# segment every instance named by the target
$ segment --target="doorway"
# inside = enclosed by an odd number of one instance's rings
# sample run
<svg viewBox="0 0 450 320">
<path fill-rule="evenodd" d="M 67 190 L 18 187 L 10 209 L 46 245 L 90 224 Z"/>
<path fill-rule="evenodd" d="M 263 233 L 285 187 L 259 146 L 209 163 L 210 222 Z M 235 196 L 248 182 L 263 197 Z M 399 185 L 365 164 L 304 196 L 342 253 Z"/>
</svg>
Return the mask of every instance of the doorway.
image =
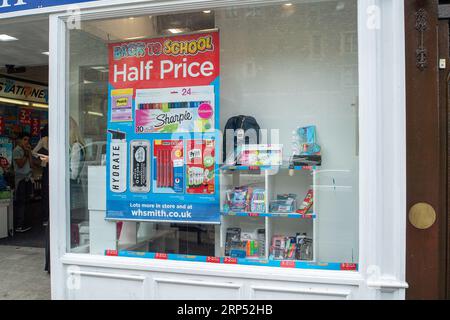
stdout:
<svg viewBox="0 0 450 320">
<path fill-rule="evenodd" d="M 50 299 L 50 278 L 46 270 L 46 248 L 49 234 L 48 189 L 48 168 L 40 155 L 45 153 L 42 142 L 48 128 L 48 75 L 49 65 L 48 61 L 49 25 L 47 16 L 37 16 L 30 18 L 0 19 L 0 231 L 0 267 L 2 271 L 1 278 L 0 299 Z"/>
</svg>

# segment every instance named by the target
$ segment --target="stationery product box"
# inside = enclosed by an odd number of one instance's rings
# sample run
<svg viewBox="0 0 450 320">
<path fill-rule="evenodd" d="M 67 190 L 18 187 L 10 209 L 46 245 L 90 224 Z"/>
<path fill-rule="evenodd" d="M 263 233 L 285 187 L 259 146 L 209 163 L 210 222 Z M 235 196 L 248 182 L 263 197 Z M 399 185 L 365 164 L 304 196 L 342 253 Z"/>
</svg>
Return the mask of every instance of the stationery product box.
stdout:
<svg viewBox="0 0 450 320">
<path fill-rule="evenodd" d="M 186 174 L 187 194 L 215 194 L 215 140 L 188 140 L 186 149 L 187 153 L 187 165 Z"/>
<path fill-rule="evenodd" d="M 184 148 L 182 140 L 154 140 L 153 157 L 153 193 L 184 193 Z"/>
<path fill-rule="evenodd" d="M 274 166 L 282 164 L 282 145 L 278 144 L 250 144 L 248 145 L 242 145 L 238 152 L 238 163 L 244 166 Z"/>
</svg>

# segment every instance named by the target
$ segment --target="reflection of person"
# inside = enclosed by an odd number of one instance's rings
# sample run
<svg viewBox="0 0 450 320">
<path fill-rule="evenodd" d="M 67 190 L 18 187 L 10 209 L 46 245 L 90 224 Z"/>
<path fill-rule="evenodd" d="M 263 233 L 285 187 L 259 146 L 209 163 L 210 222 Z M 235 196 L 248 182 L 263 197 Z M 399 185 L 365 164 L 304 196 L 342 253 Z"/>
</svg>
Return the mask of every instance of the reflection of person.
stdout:
<svg viewBox="0 0 450 320">
<path fill-rule="evenodd" d="M 13 162 L 15 174 L 15 203 L 14 210 L 16 221 L 16 232 L 25 232 L 31 229 L 31 227 L 25 225 L 26 221 L 26 217 L 27 207 L 31 199 L 33 188 L 31 180 L 32 172 L 31 163 L 32 165 L 30 138 L 28 134 L 25 133 L 20 135 L 16 147 L 13 151 Z"/>
<path fill-rule="evenodd" d="M 85 207 L 86 207 L 83 189 L 82 180 L 81 178 L 85 159 L 85 151 L 84 149 L 85 145 L 84 140 L 81 135 L 79 127 L 73 118 L 70 118 L 70 132 L 69 136 L 70 154 L 69 164 L 70 186 L 70 205 L 72 220 L 85 220 Z"/>
<path fill-rule="evenodd" d="M 0 191 L 3 191 L 8 189 L 8 184 L 6 178 L 5 180 L 5 175 L 8 171 L 9 163 L 6 157 L 3 156 L 3 154 L 0 154 Z"/>
<path fill-rule="evenodd" d="M 73 118 L 70 118 L 70 135 L 69 139 L 70 151 L 70 168 L 69 166 L 70 174 L 70 179 L 76 181 L 80 180 L 80 175 L 83 168 L 84 162 L 84 148 L 85 144 L 80 132 L 78 125 Z"/>
<path fill-rule="evenodd" d="M 49 167 L 48 163 L 49 159 L 48 155 L 49 151 L 48 128 L 47 124 L 41 131 L 41 138 L 38 143 L 36 147 L 34 148 L 32 153 L 34 157 L 39 157 L 41 161 L 42 173 L 42 208 L 44 223 L 45 226 L 48 223 L 49 215 L 49 198 L 48 194 L 49 190 Z"/>
<path fill-rule="evenodd" d="M 45 125 L 41 132 L 41 138 L 37 145 L 33 150 L 33 156 L 39 157 L 41 161 L 42 173 L 42 210 L 44 223 L 43 223 L 46 229 L 45 246 L 45 271 L 50 272 L 50 231 L 48 223 L 49 223 L 49 157 L 49 144 L 48 129 L 48 125 Z"/>
</svg>

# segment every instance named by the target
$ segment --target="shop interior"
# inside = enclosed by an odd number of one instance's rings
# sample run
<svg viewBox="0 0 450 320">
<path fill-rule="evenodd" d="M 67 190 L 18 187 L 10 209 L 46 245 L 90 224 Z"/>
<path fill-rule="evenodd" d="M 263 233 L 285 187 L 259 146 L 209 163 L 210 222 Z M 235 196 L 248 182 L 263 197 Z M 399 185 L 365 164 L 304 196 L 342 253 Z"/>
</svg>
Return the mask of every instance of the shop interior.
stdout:
<svg viewBox="0 0 450 320">
<path fill-rule="evenodd" d="M 37 153 L 45 151 L 35 150 L 41 140 L 43 129 L 48 126 L 48 19 L 44 17 L 40 17 L 26 23 L 13 23 L 5 21 L 0 21 L 0 155 L 1 162 L 0 191 L 0 245 L 44 248 L 46 231 L 48 220 L 44 197 L 49 192 L 44 190 L 43 175 L 44 165 Z M 32 154 L 23 166 L 30 168 L 29 181 L 32 188 L 25 190 L 24 220 L 19 229 L 14 197 L 17 184 L 16 173 L 21 169 L 13 163 L 17 157 L 16 150 L 24 134 L 27 146 L 20 150 L 30 149 L 23 154 Z"/>
</svg>

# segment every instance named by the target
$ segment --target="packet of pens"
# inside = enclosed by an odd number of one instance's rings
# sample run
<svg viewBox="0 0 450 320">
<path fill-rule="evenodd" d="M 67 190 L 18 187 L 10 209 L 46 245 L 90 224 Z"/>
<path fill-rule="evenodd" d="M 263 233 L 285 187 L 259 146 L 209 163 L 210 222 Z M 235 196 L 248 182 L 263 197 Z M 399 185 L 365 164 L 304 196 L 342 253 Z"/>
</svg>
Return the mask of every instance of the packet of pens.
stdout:
<svg viewBox="0 0 450 320">
<path fill-rule="evenodd" d="M 241 212 L 264 213 L 266 210 L 265 189 L 247 187 L 246 185 L 241 187 L 236 187 L 232 189 L 226 191 L 226 201 L 224 205 L 225 211 Z"/>
<path fill-rule="evenodd" d="M 184 181 L 184 149 L 182 140 L 154 140 L 154 155 L 153 159 L 154 163 L 153 182 L 153 189 L 155 193 L 183 193 Z"/>
<path fill-rule="evenodd" d="M 187 181 L 187 193 L 192 194 L 215 194 L 215 140 L 187 140 L 187 167 L 186 171 Z"/>
<path fill-rule="evenodd" d="M 271 258 L 275 260 L 296 260 L 309 261 L 313 260 L 313 241 L 311 238 L 307 237 L 306 233 L 297 233 L 296 236 L 288 237 L 290 236 L 283 236 L 277 235 L 272 237 L 271 254 Z"/>
<path fill-rule="evenodd" d="M 225 256 L 229 256 L 235 258 L 260 258 L 265 256 L 265 229 L 258 229 L 251 232 L 241 232 L 241 228 L 227 228 L 226 240 L 225 247 Z"/>
</svg>

